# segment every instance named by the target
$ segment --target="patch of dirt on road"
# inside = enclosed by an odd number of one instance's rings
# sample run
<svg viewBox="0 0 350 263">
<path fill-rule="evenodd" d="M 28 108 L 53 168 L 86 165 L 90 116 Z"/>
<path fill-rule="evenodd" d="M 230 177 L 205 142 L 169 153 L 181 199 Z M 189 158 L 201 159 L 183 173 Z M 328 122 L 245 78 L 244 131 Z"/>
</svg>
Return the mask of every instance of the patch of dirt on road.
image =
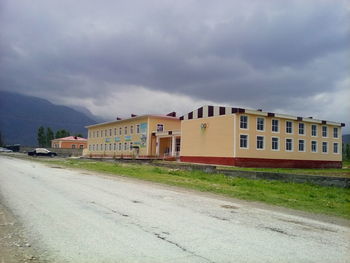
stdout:
<svg viewBox="0 0 350 263">
<path fill-rule="evenodd" d="M 44 263 L 48 262 L 40 257 L 38 252 L 27 239 L 25 231 L 23 227 L 10 210 L 0 201 L 0 263 L 17 263 L 21 262 L 34 263 Z"/>
</svg>

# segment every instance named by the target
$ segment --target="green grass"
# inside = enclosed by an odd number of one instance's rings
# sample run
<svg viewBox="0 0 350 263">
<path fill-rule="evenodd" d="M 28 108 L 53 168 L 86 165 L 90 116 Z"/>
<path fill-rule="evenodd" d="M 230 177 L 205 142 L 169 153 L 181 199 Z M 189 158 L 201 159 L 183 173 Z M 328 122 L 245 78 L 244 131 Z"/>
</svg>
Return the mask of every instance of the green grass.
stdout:
<svg viewBox="0 0 350 263">
<path fill-rule="evenodd" d="M 221 174 L 209 174 L 199 171 L 188 171 L 163 168 L 147 165 L 124 164 L 109 162 L 97 162 L 86 160 L 67 160 L 63 161 L 55 160 L 50 160 L 48 163 L 106 173 L 113 175 L 121 175 L 154 182 L 214 193 L 230 197 L 253 201 L 260 201 L 269 204 L 316 213 L 320 213 L 350 219 L 350 189 L 345 189 L 333 187 L 326 187 L 307 184 L 286 183 L 277 181 L 255 180 L 240 178 L 233 178 L 227 177 Z"/>
</svg>

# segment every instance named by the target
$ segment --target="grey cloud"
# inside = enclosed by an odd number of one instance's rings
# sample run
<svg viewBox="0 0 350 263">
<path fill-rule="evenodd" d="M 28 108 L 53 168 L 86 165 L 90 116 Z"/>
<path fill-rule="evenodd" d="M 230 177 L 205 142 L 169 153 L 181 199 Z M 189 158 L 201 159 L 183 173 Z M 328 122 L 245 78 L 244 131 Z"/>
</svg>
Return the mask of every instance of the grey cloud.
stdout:
<svg viewBox="0 0 350 263">
<path fill-rule="evenodd" d="M 1 89 L 9 89 L 50 98 L 60 96 L 92 98 L 99 104 L 112 92 L 135 86 L 177 94 L 185 94 L 194 98 L 213 101 L 218 103 L 243 104 L 251 107 L 278 108 L 293 104 L 291 100 L 313 96 L 318 93 L 336 91 L 338 82 L 348 77 L 348 66 L 345 58 L 349 51 L 348 45 L 350 41 L 348 24 L 349 10 L 346 1 L 225 1 L 215 4 L 211 1 L 146 1 L 107 1 L 103 3 L 92 1 L 38 1 L 37 6 L 13 0 L 3 2 L 1 20 L 1 58 L 0 73 Z"/>
</svg>

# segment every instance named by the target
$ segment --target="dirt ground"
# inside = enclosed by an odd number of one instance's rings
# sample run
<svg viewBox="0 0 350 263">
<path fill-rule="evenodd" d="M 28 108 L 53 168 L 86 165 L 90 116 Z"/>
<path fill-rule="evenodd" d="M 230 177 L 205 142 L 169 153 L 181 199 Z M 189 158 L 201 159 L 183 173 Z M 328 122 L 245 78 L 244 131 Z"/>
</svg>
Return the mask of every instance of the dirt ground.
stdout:
<svg viewBox="0 0 350 263">
<path fill-rule="evenodd" d="M 2 201 L 0 196 L 0 263 L 20 263 L 18 262 L 42 263 L 49 262 L 44 260 L 40 254 L 32 245 L 28 240 L 24 229 L 20 222 L 16 218 L 13 214 L 10 209 L 8 209 Z"/>
</svg>

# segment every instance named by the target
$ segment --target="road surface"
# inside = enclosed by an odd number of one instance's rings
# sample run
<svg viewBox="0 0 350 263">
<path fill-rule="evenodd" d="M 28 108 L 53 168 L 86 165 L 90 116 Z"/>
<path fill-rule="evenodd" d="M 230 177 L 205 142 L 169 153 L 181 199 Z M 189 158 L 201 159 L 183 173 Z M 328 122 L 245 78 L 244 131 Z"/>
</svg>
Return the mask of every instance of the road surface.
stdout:
<svg viewBox="0 0 350 263">
<path fill-rule="evenodd" d="M 204 262 L 350 262 L 349 227 L 302 217 L 292 213 L 262 207 L 255 204 L 217 197 L 122 177 L 114 177 L 77 170 L 66 169 L 57 166 L 0 156 L 0 193 L 2 200 L 21 221 L 29 233 L 31 242 L 45 251 L 50 262 Z"/>
</svg>

